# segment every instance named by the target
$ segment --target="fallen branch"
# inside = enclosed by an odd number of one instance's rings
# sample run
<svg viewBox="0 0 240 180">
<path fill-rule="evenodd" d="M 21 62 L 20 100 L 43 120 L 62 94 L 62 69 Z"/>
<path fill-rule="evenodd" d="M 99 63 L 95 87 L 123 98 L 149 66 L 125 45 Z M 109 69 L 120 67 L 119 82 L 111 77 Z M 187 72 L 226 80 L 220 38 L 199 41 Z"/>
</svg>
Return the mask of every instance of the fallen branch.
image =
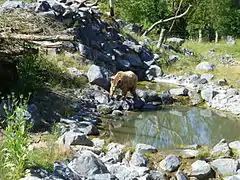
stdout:
<svg viewBox="0 0 240 180">
<path fill-rule="evenodd" d="M 145 36 L 150 32 L 158 25 L 162 23 L 168 22 L 169 21 L 174 20 L 178 18 L 180 18 L 187 14 L 192 5 L 189 5 L 187 9 L 184 13 L 180 14 L 180 15 L 168 18 L 169 19 L 160 20 L 156 22 L 149 28 L 144 32 L 142 36 Z"/>
<path fill-rule="evenodd" d="M 47 41 L 30 41 L 33 43 L 42 47 L 47 48 L 54 48 L 61 47 L 62 46 L 62 42 L 54 42 L 54 43 Z"/>
<path fill-rule="evenodd" d="M 73 41 L 75 39 L 74 36 L 64 35 L 48 36 L 38 35 L 34 35 L 18 34 L 2 33 L 0 33 L 0 39 L 11 39 L 18 40 L 35 41 Z"/>
</svg>

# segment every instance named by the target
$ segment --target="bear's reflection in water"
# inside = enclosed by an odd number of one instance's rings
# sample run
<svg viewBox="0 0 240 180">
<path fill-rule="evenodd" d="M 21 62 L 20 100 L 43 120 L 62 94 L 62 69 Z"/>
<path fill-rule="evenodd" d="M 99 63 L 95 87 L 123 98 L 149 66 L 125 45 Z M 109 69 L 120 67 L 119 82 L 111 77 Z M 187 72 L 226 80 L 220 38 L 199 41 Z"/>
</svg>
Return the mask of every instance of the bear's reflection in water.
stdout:
<svg viewBox="0 0 240 180">
<path fill-rule="evenodd" d="M 132 145 L 139 143 L 143 143 L 152 145 L 158 148 L 165 149 L 171 149 L 177 147 L 181 145 L 188 145 L 196 143 L 202 145 L 213 145 L 218 142 L 223 138 L 227 140 L 235 140 L 239 137 L 240 121 L 233 117 L 224 115 L 223 113 L 220 114 L 207 109 L 203 109 L 194 107 L 190 108 L 184 107 L 165 107 L 161 109 L 156 111 L 148 111 L 138 112 L 127 116 L 123 116 L 121 119 L 116 121 L 110 126 L 111 128 L 112 139 L 117 142 L 122 143 L 129 143 Z"/>
</svg>

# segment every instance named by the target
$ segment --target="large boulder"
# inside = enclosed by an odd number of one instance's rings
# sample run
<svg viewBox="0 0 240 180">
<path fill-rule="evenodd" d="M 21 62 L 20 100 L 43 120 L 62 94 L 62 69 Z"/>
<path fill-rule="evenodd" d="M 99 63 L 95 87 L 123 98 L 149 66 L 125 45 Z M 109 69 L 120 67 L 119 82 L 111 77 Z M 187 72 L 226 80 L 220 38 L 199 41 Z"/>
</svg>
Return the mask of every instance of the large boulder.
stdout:
<svg viewBox="0 0 240 180">
<path fill-rule="evenodd" d="M 167 157 L 160 162 L 160 168 L 164 170 L 165 171 L 172 172 L 176 170 L 177 170 L 181 163 L 179 158 L 175 155 L 168 155 Z"/>
<path fill-rule="evenodd" d="M 68 165 L 69 168 L 78 175 L 88 177 L 93 175 L 100 174 L 109 173 L 108 169 L 107 168 L 101 160 L 95 156 L 95 154 L 90 151 L 82 151 L 77 154 L 77 157 L 72 160 Z"/>
<path fill-rule="evenodd" d="M 192 170 L 191 172 L 191 176 L 193 176 L 199 179 L 205 180 L 206 179 L 215 177 L 214 176 L 214 174 L 212 170 L 210 165 L 204 161 L 200 160 L 198 160 L 194 162 L 191 166 Z"/>
<path fill-rule="evenodd" d="M 71 145 L 78 145 L 93 146 L 93 142 L 89 139 L 88 139 L 86 135 L 82 133 L 70 131 L 67 131 L 69 132 L 65 132 L 61 137 L 59 137 L 58 141 L 60 144 Z"/>
<path fill-rule="evenodd" d="M 210 163 L 220 174 L 224 176 L 228 175 L 232 175 L 236 174 L 238 169 L 239 169 L 239 162 L 240 161 L 229 158 L 221 158 L 217 159 Z"/>
<path fill-rule="evenodd" d="M 155 65 L 152 65 L 147 69 L 146 74 L 147 80 L 151 80 L 150 81 L 157 77 L 159 77 L 163 75 L 163 71 L 162 70 L 159 66 Z"/>
<path fill-rule="evenodd" d="M 112 73 L 105 68 L 95 65 L 92 65 L 89 69 L 87 73 L 88 81 L 89 79 L 90 84 L 94 84 L 99 86 L 105 89 L 105 90 L 109 90 L 110 86 L 110 81 L 109 79 L 112 74 Z"/>
</svg>

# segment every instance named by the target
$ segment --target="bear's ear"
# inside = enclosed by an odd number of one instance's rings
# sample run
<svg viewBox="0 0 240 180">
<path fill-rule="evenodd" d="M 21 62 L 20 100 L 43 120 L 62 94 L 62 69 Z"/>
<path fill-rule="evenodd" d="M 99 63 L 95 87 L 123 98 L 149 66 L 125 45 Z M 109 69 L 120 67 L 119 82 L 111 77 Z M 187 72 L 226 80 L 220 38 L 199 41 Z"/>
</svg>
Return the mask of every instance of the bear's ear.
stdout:
<svg viewBox="0 0 240 180">
<path fill-rule="evenodd" d="M 122 81 L 120 78 L 117 83 L 117 85 L 120 85 Z"/>
</svg>

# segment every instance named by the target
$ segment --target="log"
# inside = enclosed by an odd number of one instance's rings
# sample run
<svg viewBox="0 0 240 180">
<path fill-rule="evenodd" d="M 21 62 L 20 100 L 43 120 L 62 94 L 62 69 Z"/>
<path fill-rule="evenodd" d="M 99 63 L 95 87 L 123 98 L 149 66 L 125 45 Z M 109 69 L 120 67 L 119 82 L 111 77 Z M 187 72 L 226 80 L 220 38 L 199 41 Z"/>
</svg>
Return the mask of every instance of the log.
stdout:
<svg viewBox="0 0 240 180">
<path fill-rule="evenodd" d="M 156 22 L 149 28 L 144 32 L 142 36 L 145 36 L 150 32 L 158 25 L 162 23 L 168 22 L 169 21 L 174 20 L 178 18 L 180 18 L 187 14 L 192 5 L 189 5 L 187 9 L 184 13 L 180 14 L 180 15 L 168 18 L 169 19 L 160 20 Z"/>
<path fill-rule="evenodd" d="M 76 38 L 74 36 L 64 35 L 49 36 L 39 35 L 34 35 L 20 34 L 16 34 L 12 33 L 14 34 L 6 33 L 0 33 L 0 39 L 11 39 L 18 40 L 35 41 L 55 41 L 53 40 L 58 41 L 72 41 Z"/>
</svg>

